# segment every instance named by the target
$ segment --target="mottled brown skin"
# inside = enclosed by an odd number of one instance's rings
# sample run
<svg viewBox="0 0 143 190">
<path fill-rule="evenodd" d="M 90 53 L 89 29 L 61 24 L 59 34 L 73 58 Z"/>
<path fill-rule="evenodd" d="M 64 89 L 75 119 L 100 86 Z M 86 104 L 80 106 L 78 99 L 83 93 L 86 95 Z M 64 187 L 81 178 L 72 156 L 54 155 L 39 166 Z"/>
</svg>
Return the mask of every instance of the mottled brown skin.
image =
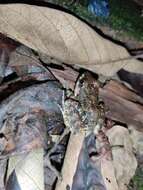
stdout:
<svg viewBox="0 0 143 190">
<path fill-rule="evenodd" d="M 93 130 L 96 125 L 97 125 L 97 121 L 99 116 L 99 101 L 98 97 L 99 91 L 99 85 L 95 78 L 90 74 L 92 73 L 87 72 L 83 74 L 79 79 L 76 86 L 76 90 L 75 92 L 80 104 L 81 108 L 80 110 L 79 110 L 82 117 L 82 120 L 84 124 L 85 128 L 88 128 L 88 130 Z M 77 88 L 79 88 L 79 92 L 77 92 Z"/>
<path fill-rule="evenodd" d="M 98 96 L 99 92 L 99 85 L 95 78 L 93 77 L 91 73 L 87 72 L 85 72 L 78 80 L 76 84 L 75 89 L 74 95 L 71 99 L 71 97 L 67 98 L 69 99 L 63 100 L 63 115 L 65 123 L 66 126 L 71 129 L 76 131 L 80 129 L 84 129 L 88 131 L 89 132 L 93 132 L 98 123 L 102 123 L 103 125 L 103 118 L 101 121 L 102 111 L 102 107 L 103 106 L 99 105 L 99 100 Z"/>
<path fill-rule="evenodd" d="M 91 73 L 87 72 L 85 72 L 85 73 L 81 75 L 81 76 L 77 82 L 75 89 L 75 96 L 79 98 L 78 99 L 80 102 L 83 108 L 88 111 L 88 109 L 93 108 L 91 109 L 95 109 L 95 107 L 98 103 L 99 86 L 98 82 L 96 80 L 92 75 Z"/>
<path fill-rule="evenodd" d="M 84 129 L 89 131 L 93 130 L 97 123 L 97 122 L 99 115 L 99 111 L 98 113 L 99 106 L 98 93 L 99 85 L 98 83 L 92 75 L 88 72 L 87 72 L 82 75 L 81 76 L 78 80 L 75 87 L 74 96 L 70 97 L 66 99 L 63 99 L 63 109 L 62 111 L 65 124 L 70 130 L 70 131 L 75 132 L 81 129 Z"/>
<path fill-rule="evenodd" d="M 75 101 L 77 100 L 72 99 L 68 98 L 70 99 L 66 99 L 64 103 L 64 107 L 63 114 L 64 122 L 67 129 L 68 127 L 69 131 L 72 131 L 70 132 L 74 133 L 80 130 L 81 127 L 82 129 L 83 125 L 81 116 L 79 112 L 80 107 L 79 106 L 79 102 Z"/>
</svg>

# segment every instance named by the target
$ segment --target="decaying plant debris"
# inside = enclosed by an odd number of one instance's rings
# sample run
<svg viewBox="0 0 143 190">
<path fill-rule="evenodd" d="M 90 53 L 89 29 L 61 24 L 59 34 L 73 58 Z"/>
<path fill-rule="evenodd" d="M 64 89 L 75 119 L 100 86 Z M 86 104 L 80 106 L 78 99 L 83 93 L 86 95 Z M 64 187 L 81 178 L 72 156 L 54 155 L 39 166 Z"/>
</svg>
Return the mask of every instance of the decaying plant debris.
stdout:
<svg viewBox="0 0 143 190">
<path fill-rule="evenodd" d="M 5 33 L 9 36 L 16 38 L 17 42 L 2 34 L 0 36 L 0 149 L 0 190 L 16 190 L 16 188 L 24 188 L 45 190 L 87 190 L 91 189 L 102 190 L 125 190 L 130 189 L 134 190 L 130 182 L 134 176 L 138 166 L 141 166 L 143 162 L 143 140 L 142 136 L 143 128 L 143 103 L 142 90 L 143 68 L 142 61 L 137 60 L 129 54 L 125 48 L 108 41 L 101 37 L 88 26 L 72 16 L 67 14 L 50 8 L 44 9 L 46 16 L 42 14 L 42 7 L 39 7 L 19 4 L 17 5 L 1 5 L 0 9 L 2 16 L 0 19 L 0 31 Z M 37 23 L 33 19 L 31 27 L 26 19 L 30 13 L 36 15 Z M 25 18 L 21 16 L 17 22 L 12 20 L 15 14 L 20 14 L 25 14 Z M 26 38 L 27 32 L 24 28 L 25 27 L 35 35 Z M 44 24 L 48 21 L 48 25 L 39 25 L 41 16 L 44 20 Z M 44 26 L 52 31 L 47 34 L 42 31 Z M 63 30 L 68 21 L 69 33 Z M 76 37 L 77 50 L 72 42 Z M 49 46 L 43 43 L 45 39 L 49 42 Z M 49 15 L 53 15 L 51 23 Z M 37 38 L 41 31 L 41 38 Z M 80 39 L 81 31 L 84 35 Z M 94 51 L 96 45 L 97 51 Z M 33 167 L 35 162 L 37 166 Z M 67 35 L 71 34 L 71 38 Z M 120 54 L 114 53 L 118 51 Z M 15 30 L 13 24 L 15 24 Z"/>
</svg>

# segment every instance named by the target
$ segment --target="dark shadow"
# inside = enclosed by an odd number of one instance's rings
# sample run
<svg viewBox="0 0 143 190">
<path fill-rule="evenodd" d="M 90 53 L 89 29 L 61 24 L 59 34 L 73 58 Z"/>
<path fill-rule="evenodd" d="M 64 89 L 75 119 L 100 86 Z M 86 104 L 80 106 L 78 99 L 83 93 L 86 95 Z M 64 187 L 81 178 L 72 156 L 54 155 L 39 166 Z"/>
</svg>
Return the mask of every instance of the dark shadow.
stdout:
<svg viewBox="0 0 143 190">
<path fill-rule="evenodd" d="M 136 93 L 142 97 L 143 97 L 143 81 L 142 83 L 143 79 L 143 74 L 139 74 L 127 71 L 123 69 L 119 70 L 121 71 L 117 71 L 119 72 L 117 73 L 120 79 L 130 84 L 133 88 L 134 90 L 135 88 Z"/>
<path fill-rule="evenodd" d="M 17 76 L 16 72 L 12 72 L 14 73 L 7 75 L 9 76 L 4 77 L 4 78 L 1 85 L 4 83 L 9 82 L 13 80 L 18 78 L 18 74 Z"/>
<path fill-rule="evenodd" d="M 134 56 L 139 56 L 139 58 L 138 59 L 142 61 L 143 61 L 143 48 L 140 48 L 136 49 L 130 50 L 130 54 Z M 140 57 L 141 54 L 141 59 Z"/>
<path fill-rule="evenodd" d="M 52 81 L 50 80 L 39 81 L 30 79 L 31 80 L 25 81 L 20 81 L 20 80 L 15 82 L 8 85 L 7 86 L 4 90 L 0 90 L 0 102 L 7 98 L 11 95 L 19 90 L 20 90 L 33 85 L 40 84 Z M 6 86 L 6 83 L 5 84 Z"/>
<path fill-rule="evenodd" d="M 124 128 L 128 128 L 127 124 L 123 122 L 116 120 L 114 120 L 112 121 L 116 123 L 113 125 L 118 125 L 124 127 Z"/>
<path fill-rule="evenodd" d="M 21 188 L 16 175 L 15 171 L 13 171 L 11 175 L 9 177 L 8 181 L 6 185 L 6 190 L 21 190 Z"/>
</svg>

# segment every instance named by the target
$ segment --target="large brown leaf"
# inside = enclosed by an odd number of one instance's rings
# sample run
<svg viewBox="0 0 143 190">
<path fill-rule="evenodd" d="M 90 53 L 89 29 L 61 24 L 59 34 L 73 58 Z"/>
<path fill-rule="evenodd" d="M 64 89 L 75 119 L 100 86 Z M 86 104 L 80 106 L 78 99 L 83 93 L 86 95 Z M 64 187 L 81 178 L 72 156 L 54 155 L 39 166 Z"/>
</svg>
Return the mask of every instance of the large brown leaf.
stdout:
<svg viewBox="0 0 143 190">
<path fill-rule="evenodd" d="M 93 71 L 99 73 L 109 76 L 113 75 L 114 73 L 122 68 L 129 71 L 133 71 L 139 73 L 143 73 L 143 64 L 139 61 L 132 58 L 132 60 L 126 49 L 103 38 L 87 25 L 75 17 L 71 15 L 64 12 L 49 8 L 22 4 L 7 4 L 0 6 L 0 32 L 1 32 L 40 52 L 44 53 L 60 61 L 70 64 L 75 64 L 79 66 Z"/>
<path fill-rule="evenodd" d="M 0 135 L 1 133 L 0 142 L 0 158 L 6 157 L 13 154 L 18 154 L 22 152 L 26 152 L 45 144 L 47 141 L 47 130 L 50 133 L 54 131 L 56 134 L 57 129 L 62 130 L 63 123 L 61 114 L 57 104 L 61 104 L 62 91 L 60 87 L 59 83 L 49 81 L 44 84 L 34 85 L 25 89 L 22 89 L 12 95 L 1 103 L 0 108 Z"/>
</svg>

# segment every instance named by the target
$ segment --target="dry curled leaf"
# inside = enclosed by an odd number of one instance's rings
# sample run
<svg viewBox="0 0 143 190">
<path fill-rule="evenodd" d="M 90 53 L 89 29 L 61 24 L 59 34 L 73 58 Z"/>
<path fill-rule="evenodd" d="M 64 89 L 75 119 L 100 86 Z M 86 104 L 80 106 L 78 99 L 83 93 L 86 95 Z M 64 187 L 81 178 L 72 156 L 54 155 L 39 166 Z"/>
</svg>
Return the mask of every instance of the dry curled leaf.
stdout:
<svg viewBox="0 0 143 190">
<path fill-rule="evenodd" d="M 129 71 L 139 73 L 143 73 L 143 63 L 131 57 L 125 48 L 109 41 L 105 39 L 98 34 L 91 28 L 83 22 L 71 15 L 64 12 L 58 10 L 45 7 L 36 6 L 23 4 L 4 4 L 0 6 L 0 31 L 10 37 L 40 52 L 47 54 L 47 55 L 67 64 L 74 64 L 81 67 L 94 71 L 94 72 L 103 74 L 107 76 L 111 76 L 115 73 L 122 68 Z"/>
</svg>

